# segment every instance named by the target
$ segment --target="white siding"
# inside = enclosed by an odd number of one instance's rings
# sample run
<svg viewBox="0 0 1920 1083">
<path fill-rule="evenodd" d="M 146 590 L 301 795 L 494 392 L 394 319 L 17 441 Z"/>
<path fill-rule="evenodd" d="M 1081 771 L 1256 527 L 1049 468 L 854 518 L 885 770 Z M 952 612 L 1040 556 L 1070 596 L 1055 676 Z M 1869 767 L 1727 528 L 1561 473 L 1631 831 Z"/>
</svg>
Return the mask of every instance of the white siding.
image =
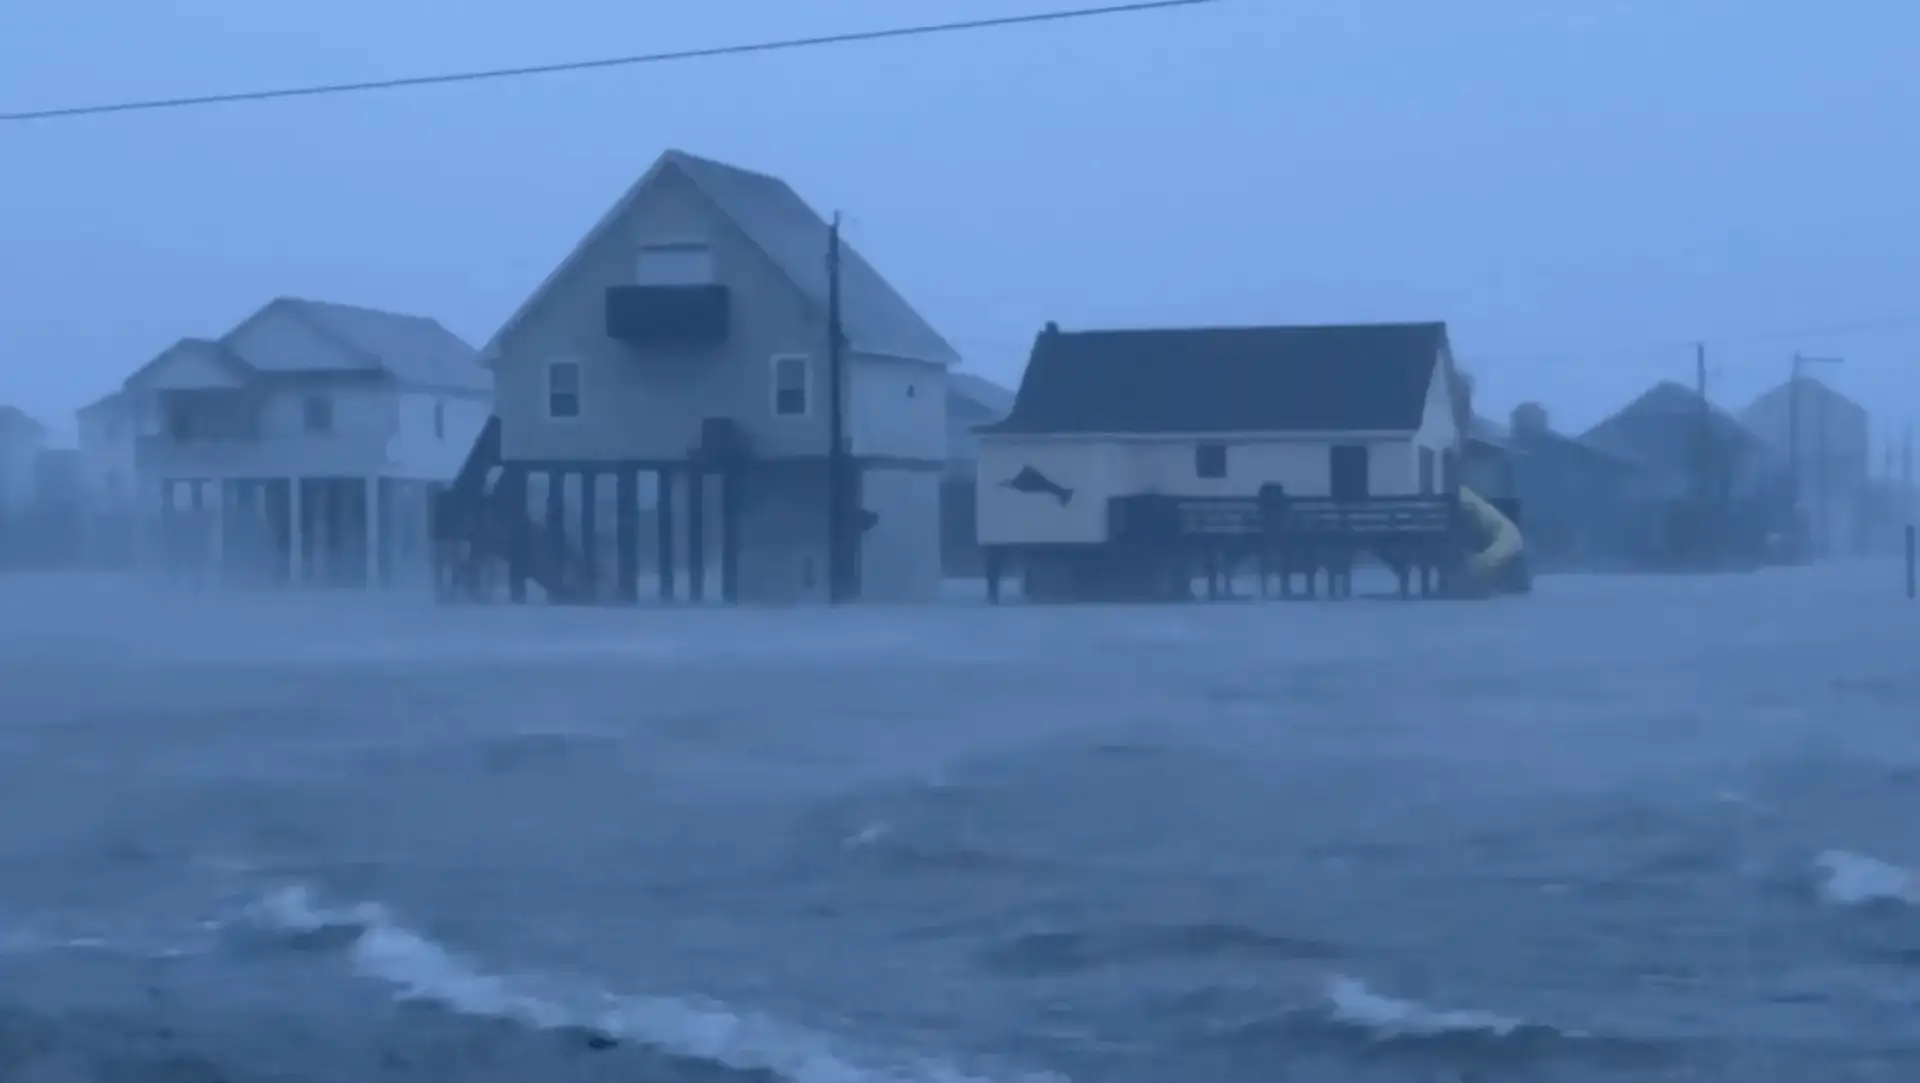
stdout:
<svg viewBox="0 0 1920 1083">
<path fill-rule="evenodd" d="M 941 474 L 927 469 L 879 469 L 866 471 L 862 478 L 862 505 L 877 515 L 876 523 L 861 539 L 861 595 L 864 600 L 884 602 L 922 602 L 936 600 L 941 585 L 940 528 Z"/>
<path fill-rule="evenodd" d="M 1107 500 L 1114 495 L 1151 494 L 1203 497 L 1254 497 L 1266 484 L 1280 484 L 1292 497 L 1330 496 L 1332 446 L 1363 443 L 1369 450 L 1370 493 L 1375 496 L 1418 495 L 1417 459 L 1411 440 L 1363 434 L 1309 438 L 1275 437 L 1229 440 L 1182 438 L 1141 438 L 1111 441 L 987 436 L 981 440 L 977 500 L 981 544 L 1066 544 L 1106 542 Z M 1051 493 L 1023 493 L 1006 486 L 1027 465 L 1074 492 L 1064 503 Z M 1195 449 L 1201 443 L 1227 444 L 1227 469 L 1224 478 L 1201 478 L 1196 474 Z"/>
<path fill-rule="evenodd" d="M 983 545 L 1018 544 L 1095 544 L 1107 540 L 1107 498 L 1115 493 L 1114 458 L 1111 445 L 1089 441 L 1035 440 L 994 436 L 980 440 L 976 498 L 978 538 Z M 1073 492 L 1064 502 L 1050 493 L 1024 493 L 1006 486 L 1026 466 Z"/>
<path fill-rule="evenodd" d="M 944 461 L 948 455 L 946 370 L 941 366 L 922 362 L 861 356 L 847 361 L 849 436 L 854 453 L 935 462 Z"/>
<path fill-rule="evenodd" d="M 1443 357 L 1435 366 L 1429 385 L 1421 425 L 1408 451 L 1411 459 L 1408 465 L 1413 481 L 1408 491 L 1417 493 L 1418 473 L 1418 449 L 1424 447 L 1434 451 L 1436 487 L 1440 482 L 1440 465 L 1447 451 L 1458 453 L 1461 439 L 1453 409 L 1452 392 L 1452 365 Z"/>
<path fill-rule="evenodd" d="M 422 392 L 406 392 L 398 395 L 396 427 L 388 445 L 388 458 L 395 476 L 427 480 L 450 480 L 458 471 L 472 447 L 491 410 L 491 401 L 469 396 L 455 396 Z M 436 405 L 441 415 L 442 424 L 437 431 L 435 424 Z"/>
</svg>

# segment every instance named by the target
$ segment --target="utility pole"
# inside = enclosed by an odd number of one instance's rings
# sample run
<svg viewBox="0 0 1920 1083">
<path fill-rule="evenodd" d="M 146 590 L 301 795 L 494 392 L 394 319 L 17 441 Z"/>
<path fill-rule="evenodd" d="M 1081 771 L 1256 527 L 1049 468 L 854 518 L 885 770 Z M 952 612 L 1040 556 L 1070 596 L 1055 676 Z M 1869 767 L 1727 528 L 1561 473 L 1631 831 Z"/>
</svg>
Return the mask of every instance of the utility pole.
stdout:
<svg viewBox="0 0 1920 1083">
<path fill-rule="evenodd" d="M 1801 512 L 1800 497 L 1802 465 L 1800 451 L 1800 408 L 1801 374 L 1804 363 L 1803 356 L 1796 351 L 1791 358 L 1788 392 L 1788 441 L 1789 493 L 1790 509 L 1797 520 Z"/>
<path fill-rule="evenodd" d="M 1709 529 L 1709 521 L 1714 518 L 1709 511 L 1712 500 L 1712 422 L 1709 401 L 1705 343 L 1696 343 L 1695 352 L 1696 393 L 1699 398 L 1695 454 L 1695 544 L 1702 558 L 1714 551 L 1712 540 L 1718 531 Z"/>
<path fill-rule="evenodd" d="M 1914 479 L 1913 474 L 1913 425 L 1909 421 L 1903 429 L 1901 474 L 1900 503 L 1902 517 L 1907 524 L 1913 524 Z"/>
<path fill-rule="evenodd" d="M 829 605 L 838 605 L 846 600 L 848 578 L 847 513 L 848 498 L 847 451 L 844 429 L 844 341 L 841 306 L 841 215 L 836 211 L 830 225 L 827 258 L 828 284 L 827 321 L 828 379 L 827 530 L 827 592 Z"/>
</svg>

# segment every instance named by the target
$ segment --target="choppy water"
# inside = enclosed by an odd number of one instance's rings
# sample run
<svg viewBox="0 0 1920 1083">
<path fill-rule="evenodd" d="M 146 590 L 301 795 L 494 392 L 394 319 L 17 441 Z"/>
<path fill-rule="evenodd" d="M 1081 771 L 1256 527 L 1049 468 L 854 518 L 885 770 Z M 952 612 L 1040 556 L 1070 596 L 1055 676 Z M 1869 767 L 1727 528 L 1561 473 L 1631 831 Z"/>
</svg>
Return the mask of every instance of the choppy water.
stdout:
<svg viewBox="0 0 1920 1083">
<path fill-rule="evenodd" d="M 1911 1080 L 1920 1077 L 1920 880 L 1920 615 L 1885 568 L 1717 579 L 1549 579 L 1533 599 L 1496 603 L 815 612 L 365 611 L 350 603 L 136 601 L 106 582 L 14 582 L 0 593 L 0 1081 L 425 1081 L 1270 1083 L 1277 1080 Z"/>
</svg>

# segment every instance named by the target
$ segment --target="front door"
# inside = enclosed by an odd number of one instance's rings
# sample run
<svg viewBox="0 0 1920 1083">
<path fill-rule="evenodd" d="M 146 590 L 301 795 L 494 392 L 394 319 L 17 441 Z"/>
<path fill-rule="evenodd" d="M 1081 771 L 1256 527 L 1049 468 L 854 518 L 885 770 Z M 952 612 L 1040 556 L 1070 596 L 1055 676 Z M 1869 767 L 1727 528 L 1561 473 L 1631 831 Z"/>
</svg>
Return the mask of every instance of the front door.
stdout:
<svg viewBox="0 0 1920 1083">
<path fill-rule="evenodd" d="M 1358 501 L 1368 499 L 1370 488 L 1369 459 L 1368 449 L 1365 445 L 1335 445 L 1330 450 L 1330 494 L 1333 499 L 1341 501 Z"/>
</svg>

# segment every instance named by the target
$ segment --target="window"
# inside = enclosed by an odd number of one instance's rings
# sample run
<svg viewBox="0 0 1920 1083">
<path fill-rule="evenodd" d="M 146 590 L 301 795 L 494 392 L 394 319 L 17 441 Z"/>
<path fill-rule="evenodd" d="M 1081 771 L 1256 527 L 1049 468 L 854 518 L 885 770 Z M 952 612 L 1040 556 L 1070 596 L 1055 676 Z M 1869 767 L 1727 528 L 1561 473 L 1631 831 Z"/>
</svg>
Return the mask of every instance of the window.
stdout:
<svg viewBox="0 0 1920 1083">
<path fill-rule="evenodd" d="M 303 400 L 302 406 L 304 430 L 309 433 L 323 434 L 332 432 L 334 427 L 334 402 L 328 395 L 307 395 Z"/>
<path fill-rule="evenodd" d="M 165 427 L 166 435 L 172 440 L 178 442 L 186 442 L 194 439 L 195 430 L 193 413 L 187 403 L 176 400 L 166 402 L 164 409 Z"/>
<path fill-rule="evenodd" d="M 779 355 L 772 359 L 773 381 L 773 411 L 776 416 L 789 417 L 806 416 L 810 411 L 809 379 L 810 375 L 810 359 L 804 355 Z"/>
<path fill-rule="evenodd" d="M 446 437 L 446 407 L 444 401 L 436 399 L 433 404 L 432 424 L 435 439 L 443 441 Z"/>
<path fill-rule="evenodd" d="M 635 262 L 635 284 L 642 286 L 678 286 L 711 284 L 715 281 L 713 256 L 710 247 L 702 243 L 647 244 L 639 249 Z"/>
<path fill-rule="evenodd" d="M 1419 490 L 1421 495 L 1433 495 L 1435 491 L 1435 474 L 1436 462 L 1434 449 L 1421 446 L 1418 450 Z"/>
<path fill-rule="evenodd" d="M 1196 446 L 1194 457 L 1196 476 L 1205 479 L 1218 479 L 1227 477 L 1227 450 L 1225 444 L 1211 443 L 1204 443 Z"/>
<path fill-rule="evenodd" d="M 582 412 L 581 372 L 579 363 L 570 361 L 551 362 L 547 367 L 547 411 L 549 419 L 562 420 L 579 418 Z"/>
</svg>

